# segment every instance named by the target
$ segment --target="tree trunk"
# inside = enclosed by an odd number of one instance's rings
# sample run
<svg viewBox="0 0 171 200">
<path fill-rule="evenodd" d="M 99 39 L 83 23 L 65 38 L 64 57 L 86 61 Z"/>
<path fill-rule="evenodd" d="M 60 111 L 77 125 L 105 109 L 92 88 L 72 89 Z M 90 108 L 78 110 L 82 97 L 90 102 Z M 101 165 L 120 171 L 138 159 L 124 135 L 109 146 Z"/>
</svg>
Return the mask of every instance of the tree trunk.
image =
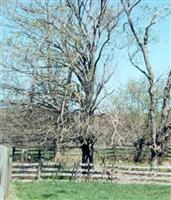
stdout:
<svg viewBox="0 0 171 200">
<path fill-rule="evenodd" d="M 134 162 L 141 162 L 142 160 L 143 145 L 145 144 L 145 140 L 142 136 L 142 138 L 138 139 L 138 141 L 134 143 L 134 145 L 136 149 L 135 155 L 134 158 Z"/>
<path fill-rule="evenodd" d="M 22 149 L 21 156 L 21 162 L 27 162 L 27 153 L 28 153 L 27 149 Z"/>
<path fill-rule="evenodd" d="M 163 151 L 163 147 L 160 143 L 159 145 L 154 145 L 156 146 L 152 145 L 151 148 L 151 167 L 153 168 L 157 168 L 160 163 L 164 150 Z"/>
<path fill-rule="evenodd" d="M 56 139 L 54 141 L 54 161 L 60 163 L 62 160 L 62 146 L 58 143 Z"/>
<path fill-rule="evenodd" d="M 82 169 L 86 170 L 84 171 L 82 172 L 84 173 L 89 173 L 90 170 L 93 166 L 93 155 L 94 153 L 93 144 L 92 144 L 88 142 L 86 143 L 85 143 L 81 146 L 82 152 Z"/>
<path fill-rule="evenodd" d="M 158 153 L 152 149 L 151 150 L 151 168 L 154 169 L 158 167 L 159 161 Z"/>
<path fill-rule="evenodd" d="M 12 149 L 12 161 L 15 161 L 15 154 L 16 148 L 14 146 Z"/>
<path fill-rule="evenodd" d="M 38 161 L 41 162 L 42 158 L 42 153 L 40 149 L 38 151 Z"/>
</svg>

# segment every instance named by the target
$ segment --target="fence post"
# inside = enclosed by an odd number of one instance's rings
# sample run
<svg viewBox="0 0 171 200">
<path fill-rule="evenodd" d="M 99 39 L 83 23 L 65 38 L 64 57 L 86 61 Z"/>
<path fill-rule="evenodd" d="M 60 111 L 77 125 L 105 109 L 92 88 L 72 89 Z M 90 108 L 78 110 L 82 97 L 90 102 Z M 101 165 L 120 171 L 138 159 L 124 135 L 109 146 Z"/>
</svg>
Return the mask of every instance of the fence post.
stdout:
<svg viewBox="0 0 171 200">
<path fill-rule="evenodd" d="M 15 161 L 15 152 L 16 148 L 14 146 L 12 149 L 12 161 Z"/>
<path fill-rule="evenodd" d="M 38 150 L 38 171 L 37 178 L 40 179 L 41 177 L 42 170 L 43 164 L 43 159 L 41 150 Z"/>
<path fill-rule="evenodd" d="M 9 149 L 5 147 L 0 145 L 0 200 L 7 200 L 9 195 L 9 186 L 11 175 L 11 164 L 10 153 Z"/>
</svg>

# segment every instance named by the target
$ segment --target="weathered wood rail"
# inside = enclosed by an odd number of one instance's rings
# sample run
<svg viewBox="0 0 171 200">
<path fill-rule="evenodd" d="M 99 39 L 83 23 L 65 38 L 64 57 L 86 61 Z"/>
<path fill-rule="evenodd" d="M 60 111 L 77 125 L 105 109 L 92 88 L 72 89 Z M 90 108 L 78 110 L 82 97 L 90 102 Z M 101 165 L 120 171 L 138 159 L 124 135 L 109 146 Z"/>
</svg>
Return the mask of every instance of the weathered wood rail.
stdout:
<svg viewBox="0 0 171 200">
<path fill-rule="evenodd" d="M 52 163 L 43 163 L 40 167 L 40 163 L 13 163 L 12 172 L 12 176 L 13 180 L 31 180 L 51 178 L 56 179 L 54 178 L 61 179 L 68 179 L 72 180 L 79 179 L 85 179 L 96 180 L 111 181 L 125 183 L 141 182 L 142 183 L 171 183 L 171 166 L 161 166 L 153 170 L 149 167 L 137 166 L 114 166 L 110 165 L 103 168 L 100 166 L 95 166 L 88 170 L 84 169 L 79 165 L 75 165 L 71 167 L 63 166 L 58 164 Z"/>
<path fill-rule="evenodd" d="M 7 200 L 8 198 L 9 192 L 9 188 L 11 172 L 11 167 L 10 154 L 9 149 L 5 147 L 0 145 L 0 200 Z"/>
</svg>

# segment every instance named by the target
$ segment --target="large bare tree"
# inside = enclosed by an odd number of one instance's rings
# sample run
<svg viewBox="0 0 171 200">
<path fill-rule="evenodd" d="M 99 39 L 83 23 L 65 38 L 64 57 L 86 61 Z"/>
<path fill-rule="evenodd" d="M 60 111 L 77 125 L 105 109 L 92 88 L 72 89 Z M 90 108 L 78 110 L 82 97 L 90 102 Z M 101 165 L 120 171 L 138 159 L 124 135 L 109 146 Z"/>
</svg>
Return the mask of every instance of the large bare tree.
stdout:
<svg viewBox="0 0 171 200">
<path fill-rule="evenodd" d="M 34 0 L 26 3 L 22 1 L 11 2 L 7 3 L 5 8 L 2 9 L 5 18 L 4 24 L 7 28 L 8 32 L 7 36 L 4 40 L 3 49 L 3 59 L 1 63 L 1 67 L 3 76 L 8 75 L 6 79 L 4 77 L 0 84 L 1 90 L 7 94 L 7 97 L 3 103 L 20 105 L 24 107 L 30 115 L 38 108 L 46 110 L 52 119 L 57 133 L 54 141 L 60 152 L 60 145 L 64 140 L 73 141 L 77 141 L 82 149 L 83 155 L 82 162 L 92 162 L 92 152 L 94 143 L 98 137 L 96 131 L 93 131 L 93 115 L 103 99 L 107 96 L 107 93 L 101 94 L 111 76 L 107 71 L 107 67 L 110 66 L 110 57 L 114 44 L 110 42 L 113 38 L 114 31 L 117 26 L 121 12 L 117 7 L 111 12 L 111 4 L 106 0 L 101 0 L 95 1 L 91 0 L 87 0 L 72 1 L 68 0 L 59 2 L 47 0 Z M 10 47 L 11 51 L 7 51 Z"/>
<path fill-rule="evenodd" d="M 97 132 L 93 133 L 90 128 L 93 123 L 93 116 L 95 111 L 98 107 L 101 101 L 104 97 L 100 96 L 101 92 L 110 78 L 110 74 L 106 74 L 106 66 L 109 59 L 109 51 L 113 50 L 110 42 L 112 39 L 114 29 L 116 28 L 118 23 L 121 11 L 117 9 L 113 15 L 110 13 L 110 9 L 109 2 L 105 0 L 95 2 L 90 0 L 91 1 L 79 1 L 76 3 L 72 1 L 66 1 L 68 6 L 70 10 L 70 16 L 68 20 L 69 27 L 65 27 L 66 32 L 72 31 L 72 36 L 70 32 L 65 40 L 65 51 L 67 56 L 70 60 L 69 61 L 71 70 L 76 78 L 77 94 L 77 100 L 79 103 L 79 122 L 78 137 L 82 145 L 83 158 L 82 159 L 83 163 L 93 160 L 92 156 L 93 146 L 94 142 L 96 141 L 98 136 Z M 97 74 L 102 74 L 101 79 Z"/>
</svg>

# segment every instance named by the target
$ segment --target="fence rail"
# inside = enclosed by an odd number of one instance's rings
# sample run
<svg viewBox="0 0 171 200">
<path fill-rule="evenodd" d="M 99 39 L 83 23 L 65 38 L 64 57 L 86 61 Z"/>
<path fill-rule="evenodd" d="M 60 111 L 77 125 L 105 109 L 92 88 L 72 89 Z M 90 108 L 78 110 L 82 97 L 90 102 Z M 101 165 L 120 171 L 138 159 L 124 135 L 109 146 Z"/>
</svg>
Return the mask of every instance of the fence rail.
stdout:
<svg viewBox="0 0 171 200">
<path fill-rule="evenodd" d="M 48 161 L 53 160 L 55 156 L 55 152 L 54 148 L 50 147 L 48 147 L 43 149 L 33 148 L 26 149 L 18 148 L 13 148 L 12 155 L 13 162 L 14 161 L 37 162 L 42 158 L 46 161 Z M 112 158 L 116 160 L 124 159 L 133 160 L 136 150 L 134 146 L 132 145 L 127 145 L 123 146 L 116 146 L 113 148 L 95 148 L 95 157 L 103 159 L 103 158 L 107 158 L 111 159 Z M 79 148 L 73 147 L 75 148 L 65 148 L 64 151 L 64 158 L 66 155 L 67 159 L 69 156 L 73 158 L 76 157 L 80 157 L 81 153 L 81 152 L 80 148 Z M 150 155 L 150 151 L 148 147 L 147 147 L 143 149 L 142 154 L 142 159 L 147 159 Z M 167 159 L 171 159 L 171 148 L 170 146 L 166 148 L 166 149 L 164 157 Z"/>
<path fill-rule="evenodd" d="M 65 166 L 51 162 L 52 163 L 13 163 L 12 170 L 12 178 L 15 180 L 35 180 L 40 178 L 42 179 L 51 178 L 56 179 L 54 178 L 61 179 L 69 179 L 71 180 L 80 179 L 101 180 L 119 182 L 141 182 L 148 183 L 146 182 L 157 183 L 171 183 L 171 166 L 160 166 L 157 168 L 153 168 L 153 171 L 150 167 L 138 166 L 130 166 L 114 165 L 116 166 L 109 165 L 104 167 L 100 166 L 92 166 L 89 170 L 84 168 L 80 165 L 69 166 Z"/>
</svg>

